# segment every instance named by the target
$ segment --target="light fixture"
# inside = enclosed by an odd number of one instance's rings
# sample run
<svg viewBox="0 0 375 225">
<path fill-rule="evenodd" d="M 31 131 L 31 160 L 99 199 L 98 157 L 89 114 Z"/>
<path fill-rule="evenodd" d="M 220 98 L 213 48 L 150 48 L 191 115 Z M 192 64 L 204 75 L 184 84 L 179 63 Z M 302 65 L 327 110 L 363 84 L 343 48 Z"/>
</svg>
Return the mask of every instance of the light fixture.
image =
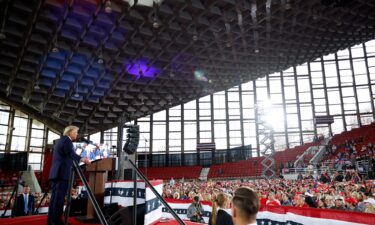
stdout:
<svg viewBox="0 0 375 225">
<path fill-rule="evenodd" d="M 57 43 L 57 37 L 54 37 L 53 41 L 53 45 L 51 51 L 55 53 L 59 52 L 59 49 Z"/>
<path fill-rule="evenodd" d="M 99 64 L 103 64 L 104 63 L 104 59 L 102 54 L 102 50 L 100 47 L 97 60 L 98 65 Z"/>
<path fill-rule="evenodd" d="M 0 34 L 0 40 L 5 40 L 6 39 L 6 35 L 4 29 L 1 29 Z"/>
<path fill-rule="evenodd" d="M 98 64 L 103 64 L 104 62 L 104 60 L 101 55 L 99 56 L 98 57 L 98 61 L 97 59 Z"/>
<path fill-rule="evenodd" d="M 259 53 L 260 50 L 257 48 L 253 51 L 256 53 Z"/>
<path fill-rule="evenodd" d="M 54 111 L 53 116 L 59 118 L 60 116 L 60 112 L 55 112 Z"/>
<path fill-rule="evenodd" d="M 156 14 L 154 14 L 153 21 L 153 28 L 157 29 L 158 27 L 159 29 L 160 24 L 159 20 Z"/>
<path fill-rule="evenodd" d="M 79 98 L 80 96 L 78 92 L 78 83 L 75 87 L 75 92 L 73 96 L 75 98 Z"/>
<path fill-rule="evenodd" d="M 160 27 L 160 23 L 159 19 L 157 15 L 158 11 L 158 2 L 154 0 L 153 1 L 153 22 L 152 24 L 153 28 L 157 29 L 158 28 Z"/>
<path fill-rule="evenodd" d="M 193 35 L 192 37 L 193 41 L 197 41 L 199 39 L 197 30 L 198 29 L 194 28 Z"/>
<path fill-rule="evenodd" d="M 56 53 L 60 51 L 59 50 L 57 46 L 55 45 L 54 47 L 53 45 L 52 52 Z"/>
<path fill-rule="evenodd" d="M 292 7 L 290 1 L 291 0 L 286 0 L 285 7 L 286 10 L 290 10 Z"/>
<path fill-rule="evenodd" d="M 38 82 L 36 82 L 34 86 L 34 90 L 40 90 L 40 87 Z"/>
<path fill-rule="evenodd" d="M 314 9 L 312 11 L 313 16 L 313 20 L 318 20 L 319 18 L 319 14 L 318 10 Z"/>
<path fill-rule="evenodd" d="M 112 13 L 111 1 L 109 0 L 107 0 L 105 4 L 105 12 L 108 13 Z"/>
</svg>

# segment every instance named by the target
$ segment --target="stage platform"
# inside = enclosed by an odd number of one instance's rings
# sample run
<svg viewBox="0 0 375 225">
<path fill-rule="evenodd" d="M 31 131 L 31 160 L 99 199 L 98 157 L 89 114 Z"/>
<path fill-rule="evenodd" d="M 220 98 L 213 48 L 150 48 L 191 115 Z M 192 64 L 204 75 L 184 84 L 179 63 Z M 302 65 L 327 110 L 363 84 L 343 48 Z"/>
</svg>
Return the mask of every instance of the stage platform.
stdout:
<svg viewBox="0 0 375 225">
<path fill-rule="evenodd" d="M 33 216 L 29 216 L 13 218 L 0 218 L 0 225 L 46 225 L 47 223 L 47 215 L 37 215 Z M 175 220 L 170 220 L 172 219 L 165 220 L 161 219 L 160 221 L 153 223 L 153 225 L 178 225 L 179 223 Z M 99 225 L 101 224 L 85 223 L 79 222 L 79 221 L 72 217 L 70 218 L 69 219 L 69 224 L 72 225 Z M 184 221 L 186 224 L 191 225 L 196 225 L 200 223 L 195 223 L 188 221 Z"/>
<path fill-rule="evenodd" d="M 33 216 L 28 216 L 12 218 L 1 218 L 0 220 L 0 224 L 3 225 L 46 225 L 47 223 L 47 215 L 37 215 Z M 72 225 L 83 225 L 83 224 L 72 217 L 70 218 L 69 219 L 69 224 Z"/>
</svg>

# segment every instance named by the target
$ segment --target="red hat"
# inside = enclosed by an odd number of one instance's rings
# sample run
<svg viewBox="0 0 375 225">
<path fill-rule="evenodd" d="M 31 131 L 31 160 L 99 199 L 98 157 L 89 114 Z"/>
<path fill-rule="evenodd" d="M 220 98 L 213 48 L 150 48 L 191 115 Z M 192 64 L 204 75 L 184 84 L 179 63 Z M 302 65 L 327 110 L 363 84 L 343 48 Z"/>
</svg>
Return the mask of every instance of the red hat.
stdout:
<svg viewBox="0 0 375 225">
<path fill-rule="evenodd" d="M 348 197 L 350 198 L 346 198 L 345 201 L 354 205 L 358 205 L 356 204 L 358 203 L 356 199 L 352 197 Z"/>
</svg>

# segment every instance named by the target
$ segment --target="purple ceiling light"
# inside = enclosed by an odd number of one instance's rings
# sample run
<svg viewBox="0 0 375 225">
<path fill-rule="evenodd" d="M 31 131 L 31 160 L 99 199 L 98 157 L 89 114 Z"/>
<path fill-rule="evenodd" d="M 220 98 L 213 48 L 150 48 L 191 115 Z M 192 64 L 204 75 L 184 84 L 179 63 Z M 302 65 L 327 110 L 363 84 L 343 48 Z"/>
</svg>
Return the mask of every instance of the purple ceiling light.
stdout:
<svg viewBox="0 0 375 225">
<path fill-rule="evenodd" d="M 148 65 L 147 60 L 138 60 L 130 62 L 129 63 L 125 65 L 126 69 L 129 75 L 130 74 L 135 76 L 139 79 L 141 77 L 146 77 L 153 78 L 159 74 L 160 73 L 160 69 L 150 65 Z"/>
</svg>

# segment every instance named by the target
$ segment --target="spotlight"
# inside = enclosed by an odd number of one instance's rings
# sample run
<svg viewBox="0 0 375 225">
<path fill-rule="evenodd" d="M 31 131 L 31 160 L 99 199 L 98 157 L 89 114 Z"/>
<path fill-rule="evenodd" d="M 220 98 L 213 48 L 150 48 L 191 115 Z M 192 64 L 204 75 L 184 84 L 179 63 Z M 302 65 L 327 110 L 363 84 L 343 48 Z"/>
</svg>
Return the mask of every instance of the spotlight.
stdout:
<svg viewBox="0 0 375 225">
<path fill-rule="evenodd" d="M 193 41 L 197 41 L 198 40 L 198 36 L 195 32 L 195 35 L 194 33 L 192 37 Z"/>
<path fill-rule="evenodd" d="M 105 4 L 105 12 L 108 13 L 112 13 L 111 2 L 110 0 L 107 0 Z"/>
<path fill-rule="evenodd" d="M 197 41 L 199 39 L 197 29 L 195 25 L 193 32 L 193 36 L 192 37 L 193 41 Z"/>
<path fill-rule="evenodd" d="M 160 25 L 158 17 L 155 15 L 153 19 L 153 28 L 157 29 L 157 27 L 158 29 Z"/>
<path fill-rule="evenodd" d="M 78 92 L 74 92 L 76 93 L 73 95 L 75 98 L 79 98 L 80 96 Z"/>
<path fill-rule="evenodd" d="M 259 53 L 260 50 L 259 49 L 255 49 L 254 51 L 255 53 Z"/>
<path fill-rule="evenodd" d="M 0 32 L 0 40 L 5 40 L 6 38 L 6 36 L 4 31 L 3 28 Z"/>
<path fill-rule="evenodd" d="M 40 90 L 40 87 L 37 81 L 34 86 L 34 90 Z"/>
<path fill-rule="evenodd" d="M 57 46 L 55 44 L 52 49 L 52 52 L 56 53 L 60 51 L 59 50 Z"/>
<path fill-rule="evenodd" d="M 58 118 L 60 117 L 60 112 L 54 112 L 53 115 L 54 116 Z"/>
<path fill-rule="evenodd" d="M 97 63 L 99 64 L 103 64 L 104 62 L 104 60 L 102 54 L 99 54 L 98 56 Z"/>
<path fill-rule="evenodd" d="M 57 42 L 57 35 L 53 37 L 52 42 L 52 46 L 51 51 L 55 53 L 59 52 L 59 50 Z"/>
</svg>

